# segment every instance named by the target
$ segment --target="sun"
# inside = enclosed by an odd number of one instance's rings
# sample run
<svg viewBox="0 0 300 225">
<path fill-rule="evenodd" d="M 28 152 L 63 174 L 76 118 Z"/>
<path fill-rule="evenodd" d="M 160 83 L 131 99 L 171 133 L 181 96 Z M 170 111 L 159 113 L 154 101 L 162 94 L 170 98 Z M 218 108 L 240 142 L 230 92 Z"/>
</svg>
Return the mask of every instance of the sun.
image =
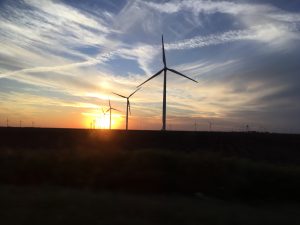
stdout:
<svg viewBox="0 0 300 225">
<path fill-rule="evenodd" d="M 84 127 L 88 128 L 99 129 L 109 129 L 110 123 L 110 117 L 109 113 L 105 114 L 105 115 L 89 113 L 84 113 L 84 119 L 83 124 L 84 122 Z M 117 114 L 112 114 L 111 123 L 111 127 L 112 129 L 116 129 L 121 128 L 122 121 L 123 119 L 121 115 Z"/>
<path fill-rule="evenodd" d="M 110 119 L 109 120 L 109 115 L 105 115 L 101 116 L 97 122 L 98 122 L 98 128 L 103 129 L 109 129 Z"/>
</svg>

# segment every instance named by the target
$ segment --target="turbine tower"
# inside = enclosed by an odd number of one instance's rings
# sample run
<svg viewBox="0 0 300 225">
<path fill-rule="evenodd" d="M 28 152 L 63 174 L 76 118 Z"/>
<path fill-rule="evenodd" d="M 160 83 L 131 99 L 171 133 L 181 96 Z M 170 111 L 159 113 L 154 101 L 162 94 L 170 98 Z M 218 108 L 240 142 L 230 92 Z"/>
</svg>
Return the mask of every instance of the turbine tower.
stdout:
<svg viewBox="0 0 300 225">
<path fill-rule="evenodd" d="M 212 130 L 212 125 L 213 125 L 211 121 L 208 121 L 209 129 L 210 133 Z"/>
<path fill-rule="evenodd" d="M 110 98 L 109 100 L 109 109 L 105 112 L 108 112 L 109 110 L 110 114 L 110 119 L 109 128 L 111 131 L 111 111 L 113 110 L 118 111 L 120 111 L 116 109 L 111 107 Z"/>
<path fill-rule="evenodd" d="M 127 97 L 123 95 L 117 94 L 119 93 L 111 92 L 114 94 L 126 99 L 127 100 L 126 113 L 126 130 L 128 130 L 128 112 L 129 112 L 131 116 L 131 111 L 129 98 L 135 94 L 139 89 L 140 91 L 140 88 L 139 88 L 137 89 Z"/>
<path fill-rule="evenodd" d="M 163 106 L 162 123 L 163 123 L 162 130 L 165 131 L 166 129 L 166 90 L 167 74 L 167 70 L 172 72 L 180 76 L 184 77 L 197 83 L 198 83 L 197 81 L 175 70 L 167 67 L 166 63 L 166 59 L 164 45 L 163 34 L 162 37 L 162 58 L 164 66 L 163 68 L 148 79 L 136 87 L 140 87 L 145 83 L 149 81 L 157 76 L 162 72 L 164 72 L 164 76 L 163 91 Z"/>
</svg>

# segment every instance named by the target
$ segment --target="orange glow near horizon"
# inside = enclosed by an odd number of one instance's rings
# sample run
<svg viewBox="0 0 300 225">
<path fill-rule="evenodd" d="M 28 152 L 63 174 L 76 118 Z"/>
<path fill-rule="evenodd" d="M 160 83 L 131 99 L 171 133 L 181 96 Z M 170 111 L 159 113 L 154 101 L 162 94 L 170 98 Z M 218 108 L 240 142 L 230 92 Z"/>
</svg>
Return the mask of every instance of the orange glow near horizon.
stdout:
<svg viewBox="0 0 300 225">
<path fill-rule="evenodd" d="M 109 129 L 110 118 L 109 114 L 103 115 L 96 115 L 92 113 L 83 113 L 84 117 L 83 122 L 83 126 L 86 128 L 105 129 Z M 117 114 L 112 114 L 111 123 L 111 128 L 114 129 L 119 129 L 121 128 L 123 119 L 121 115 Z"/>
</svg>

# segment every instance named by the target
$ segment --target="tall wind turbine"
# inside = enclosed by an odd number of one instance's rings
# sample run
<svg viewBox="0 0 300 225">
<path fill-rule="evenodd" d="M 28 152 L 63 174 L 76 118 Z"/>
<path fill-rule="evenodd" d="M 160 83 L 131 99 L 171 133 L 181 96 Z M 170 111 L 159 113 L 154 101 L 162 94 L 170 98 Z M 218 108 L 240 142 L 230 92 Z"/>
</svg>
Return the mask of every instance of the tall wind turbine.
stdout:
<svg viewBox="0 0 300 225">
<path fill-rule="evenodd" d="M 117 94 L 119 93 L 111 92 L 114 94 L 126 99 L 127 100 L 126 113 L 126 130 L 128 130 L 128 112 L 129 112 L 131 116 L 131 111 L 129 98 L 135 94 L 139 89 L 140 91 L 140 88 L 139 88 L 137 89 L 132 93 L 128 96 L 127 97 L 123 95 Z"/>
<path fill-rule="evenodd" d="M 163 131 L 166 130 L 166 90 L 167 74 L 167 70 L 168 70 L 180 76 L 184 77 L 197 83 L 198 83 L 197 81 L 175 70 L 167 67 L 166 62 L 165 52 L 164 45 L 163 34 L 162 37 L 162 58 L 164 66 L 163 68 L 148 79 L 136 87 L 139 87 L 143 85 L 145 83 L 149 81 L 157 76 L 162 72 L 164 72 L 164 76 L 163 91 L 163 109 L 162 120 L 163 124 L 162 129 Z"/>
<path fill-rule="evenodd" d="M 109 100 L 109 109 L 105 112 L 108 112 L 109 110 L 110 114 L 110 118 L 109 129 L 111 129 L 111 111 L 113 110 L 118 111 L 120 111 L 116 109 L 111 107 L 110 98 Z"/>
</svg>

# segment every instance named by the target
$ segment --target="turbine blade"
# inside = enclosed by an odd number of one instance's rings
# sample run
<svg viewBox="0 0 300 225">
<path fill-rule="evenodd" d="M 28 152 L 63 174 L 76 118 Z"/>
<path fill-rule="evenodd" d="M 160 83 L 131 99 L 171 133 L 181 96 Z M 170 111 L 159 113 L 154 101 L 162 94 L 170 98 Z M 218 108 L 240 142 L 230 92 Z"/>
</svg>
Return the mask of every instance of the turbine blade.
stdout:
<svg viewBox="0 0 300 225">
<path fill-rule="evenodd" d="M 149 81 L 160 74 L 164 69 L 162 69 L 159 71 L 151 77 L 136 87 L 139 87 L 143 85 L 145 83 Z"/>
<path fill-rule="evenodd" d="M 114 94 L 119 96 L 123 98 L 128 98 L 124 96 L 114 92 L 111 92 Z"/>
<path fill-rule="evenodd" d="M 109 107 L 111 108 L 110 98 L 109 101 Z"/>
<path fill-rule="evenodd" d="M 164 43 L 163 34 L 162 37 L 162 49 L 163 59 L 164 67 L 166 67 L 166 59 L 165 54 Z"/>
<path fill-rule="evenodd" d="M 141 87 L 137 89 L 132 93 L 127 97 L 129 98 L 139 90 L 141 89 Z"/>
<path fill-rule="evenodd" d="M 110 109 L 113 110 L 121 112 L 120 110 L 113 108 Z"/>
<path fill-rule="evenodd" d="M 199 82 L 195 80 L 177 71 L 176 70 L 167 68 L 168 70 L 179 75 L 191 80 L 197 83 Z"/>
</svg>

